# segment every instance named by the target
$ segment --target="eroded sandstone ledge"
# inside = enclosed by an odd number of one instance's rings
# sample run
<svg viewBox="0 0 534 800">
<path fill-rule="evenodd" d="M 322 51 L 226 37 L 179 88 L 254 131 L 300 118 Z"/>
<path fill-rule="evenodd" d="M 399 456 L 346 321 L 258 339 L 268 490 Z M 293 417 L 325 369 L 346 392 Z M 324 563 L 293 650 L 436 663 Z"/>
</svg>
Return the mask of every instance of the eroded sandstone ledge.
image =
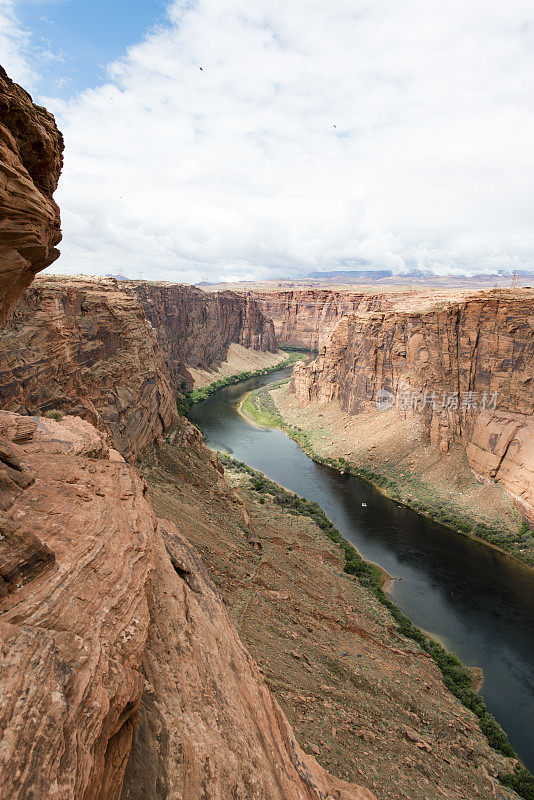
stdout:
<svg viewBox="0 0 534 800">
<path fill-rule="evenodd" d="M 26 486 L 2 484 L 3 516 L 20 535 L 33 534 L 21 559 L 44 549 L 49 555 L 39 571 L 25 575 L 3 596 L 0 627 L 3 662 L 2 682 L 0 776 L 11 798 L 59 798 L 112 800 L 120 796 L 134 732 L 138 741 L 131 763 L 125 796 L 174 797 L 195 800 L 204 793 L 211 798 L 300 799 L 372 800 L 372 794 L 328 775 L 311 756 L 303 754 L 286 719 L 237 634 L 197 554 L 172 523 L 158 520 L 145 496 L 145 486 L 137 471 L 111 454 L 104 439 L 90 424 L 72 416 L 58 422 L 0 412 L 0 427 L 16 469 L 29 477 Z M 198 431 L 183 420 L 178 440 L 182 447 L 204 448 Z M 135 795 L 136 774 L 145 786 L 153 775 L 155 793 Z M 9 535 L 0 541 L 0 564 L 12 555 Z M 222 482 L 222 469 L 206 450 L 215 482 Z M 143 697 L 143 714 L 137 714 Z"/>
<path fill-rule="evenodd" d="M 43 108 L 34 104 L 30 96 L 19 86 L 11 81 L 0 66 L 0 323 L 3 321 L 24 290 L 32 281 L 36 273 L 53 263 L 59 255 L 57 246 L 61 239 L 59 208 L 51 197 L 57 185 L 62 165 L 63 139 L 56 126 L 53 116 Z"/>
</svg>

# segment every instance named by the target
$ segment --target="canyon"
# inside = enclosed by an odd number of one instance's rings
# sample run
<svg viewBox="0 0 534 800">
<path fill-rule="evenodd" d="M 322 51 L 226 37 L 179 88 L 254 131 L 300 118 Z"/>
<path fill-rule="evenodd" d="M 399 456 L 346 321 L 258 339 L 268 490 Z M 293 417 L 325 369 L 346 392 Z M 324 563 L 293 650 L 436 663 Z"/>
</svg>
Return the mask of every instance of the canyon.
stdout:
<svg viewBox="0 0 534 800">
<path fill-rule="evenodd" d="M 148 501 L 143 479 L 109 443 L 121 445 L 113 426 L 102 433 L 79 415 L 66 414 L 58 419 L 0 412 L 0 540 L 2 687 L 0 777 L 11 798 L 129 798 L 152 781 L 152 797 L 288 798 L 372 800 L 371 792 L 330 775 L 300 748 L 283 712 L 238 637 L 221 600 L 194 550 L 172 523 L 158 520 Z M 29 96 L 2 74 L 2 102 L 9 107 L 8 119 L 34 122 L 32 151 L 57 153 L 58 158 L 31 174 L 33 163 L 24 156 L 27 140 L 25 125 L 1 131 L 10 148 L 5 163 L 16 165 L 21 178 L 4 186 L 6 208 L 17 206 L 0 239 L 4 315 L 14 305 L 35 274 L 54 258 L 59 235 L 57 208 L 41 187 L 55 188 L 63 143 L 50 115 L 33 105 Z M 109 287 L 98 282 L 95 291 L 79 286 L 42 298 L 51 314 L 40 360 L 55 355 L 64 366 L 74 352 L 73 370 L 107 361 L 122 350 L 124 330 L 104 330 L 110 320 L 105 293 Z M 132 400 L 145 396 L 145 384 L 150 382 L 156 395 L 167 389 L 150 335 L 143 351 L 139 340 L 126 355 L 125 387 L 134 384 Z M 59 393 L 76 407 L 109 422 L 99 402 L 98 377 L 65 383 L 61 367 L 56 375 Z M 177 445 L 202 451 L 216 482 L 224 485 L 223 468 L 203 444 L 199 432 L 181 417 L 174 434 Z M 118 324 L 128 318 L 128 336 L 147 338 L 147 327 L 139 305 L 123 295 L 119 300 Z M 35 357 L 32 369 L 44 370 L 41 380 L 49 381 L 51 367 Z M 76 333 L 72 351 L 67 347 L 64 324 Z M 96 361 L 78 346 L 82 339 L 96 349 Z M 115 380 L 114 364 L 103 397 Z M 22 224 L 22 245 L 13 231 Z M 119 426 L 121 437 L 129 425 Z M 40 246 L 25 246 L 36 239 Z"/>
<path fill-rule="evenodd" d="M 250 297 L 228 291 L 207 293 L 193 286 L 165 283 L 122 281 L 119 288 L 137 298 L 156 333 L 174 386 L 191 388 L 193 382 L 187 366 L 205 370 L 213 367 L 225 360 L 230 343 L 265 352 L 274 352 L 277 348 L 273 322 L 261 313 L 259 306 Z"/>
<path fill-rule="evenodd" d="M 176 392 L 194 386 L 191 369 L 216 372 L 224 364 L 231 348 L 241 348 L 243 363 L 255 363 L 254 352 L 272 354 L 271 364 L 277 361 L 273 324 L 262 315 L 254 301 L 228 292 L 209 295 L 189 286 L 117 282 L 114 278 L 46 277 L 38 279 L 24 295 L 0 332 L 0 391 L 3 409 L 24 414 L 36 414 L 56 411 L 80 416 L 108 434 L 114 447 L 130 460 L 171 429 L 177 420 Z"/>
<path fill-rule="evenodd" d="M 448 693 L 436 666 L 420 647 L 400 633 L 392 617 L 355 577 L 344 572 L 342 555 L 312 518 L 306 522 L 261 496 L 243 473 L 224 468 L 197 428 L 176 411 L 176 393 L 194 386 L 194 370 L 218 370 L 234 347 L 276 355 L 278 340 L 322 348 L 315 363 L 297 366 L 292 383 L 293 399 L 303 405 L 340 403 L 349 417 L 371 398 L 366 384 L 390 386 L 427 386 L 440 376 L 433 348 L 451 365 L 442 381 L 462 372 L 459 385 L 502 392 L 515 432 L 504 425 L 494 453 L 504 450 L 495 474 L 528 509 L 531 495 L 524 491 L 526 451 L 515 445 L 521 420 L 531 414 L 531 349 L 522 306 L 514 315 L 504 301 L 488 308 L 475 297 L 464 326 L 461 312 L 425 310 L 424 328 L 433 339 L 426 347 L 420 319 L 396 328 L 395 300 L 387 295 L 336 297 L 318 312 L 317 297 L 292 301 L 271 319 L 261 298 L 229 292 L 211 293 L 180 285 L 71 277 L 33 277 L 58 256 L 59 212 L 52 197 L 60 172 L 63 142 L 51 116 L 1 72 L 0 87 L 2 166 L 7 177 L 0 196 L 5 215 L 0 228 L 0 301 L 4 322 L 0 340 L 0 641 L 2 660 L 0 723 L 0 783 L 14 799 L 105 800 L 156 798 L 263 800 L 373 800 L 380 798 L 479 797 L 518 798 L 497 780 L 498 773 L 514 770 L 515 759 L 492 751 L 474 715 Z M 440 442 L 496 442 L 468 414 L 427 423 L 440 453 Z M 487 374 L 455 356 L 455 352 L 483 352 L 500 367 Z M 351 325 L 359 316 L 368 321 L 363 345 L 352 338 Z M 470 337 L 474 322 L 479 326 L 475 346 Z M 408 357 L 398 350 L 404 335 Z M 285 323 L 286 307 L 297 321 Z M 515 345 L 526 334 L 522 355 Z M 389 353 L 382 369 L 379 353 Z"/>
</svg>

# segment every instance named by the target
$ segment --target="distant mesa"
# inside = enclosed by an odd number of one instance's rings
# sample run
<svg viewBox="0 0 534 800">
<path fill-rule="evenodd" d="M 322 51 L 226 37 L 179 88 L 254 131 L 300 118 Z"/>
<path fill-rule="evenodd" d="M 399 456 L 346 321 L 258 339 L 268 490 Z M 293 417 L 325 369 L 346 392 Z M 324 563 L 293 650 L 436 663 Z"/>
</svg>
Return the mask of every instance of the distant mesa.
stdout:
<svg viewBox="0 0 534 800">
<path fill-rule="evenodd" d="M 372 280 L 379 280 L 383 278 L 388 278 L 393 276 L 393 272 L 390 270 L 361 270 L 345 271 L 334 270 L 323 272 L 319 271 L 311 272 L 305 277 L 318 280 L 324 279 L 326 280 L 337 279 L 344 280 L 349 279 Z"/>
</svg>

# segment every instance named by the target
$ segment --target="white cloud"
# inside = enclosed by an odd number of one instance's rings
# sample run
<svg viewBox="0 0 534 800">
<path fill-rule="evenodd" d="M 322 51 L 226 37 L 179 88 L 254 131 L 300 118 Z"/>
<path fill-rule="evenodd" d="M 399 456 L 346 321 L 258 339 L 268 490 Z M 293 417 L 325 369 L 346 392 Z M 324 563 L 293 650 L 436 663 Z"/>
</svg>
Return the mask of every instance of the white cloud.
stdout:
<svg viewBox="0 0 534 800">
<path fill-rule="evenodd" d="M 22 28 L 16 17 L 14 0 L 0 0 L 0 63 L 14 81 L 24 86 L 28 91 L 33 89 L 36 78 L 36 73 L 29 63 L 27 54 L 31 37 L 29 32 Z"/>
<path fill-rule="evenodd" d="M 396 269 L 416 265 L 442 271 L 534 267 L 534 94 L 534 9 L 531 0 L 402 0 L 342 0 L 330 5 L 321 0 L 265 0 L 258 4 L 244 0 L 171 2 L 167 23 L 109 67 L 109 82 L 64 104 L 49 97 L 46 103 L 56 112 L 67 143 L 64 174 L 57 195 L 63 212 L 63 257 L 54 270 L 125 273 L 178 280 L 231 276 L 268 277 L 353 264 L 359 259 Z"/>
</svg>

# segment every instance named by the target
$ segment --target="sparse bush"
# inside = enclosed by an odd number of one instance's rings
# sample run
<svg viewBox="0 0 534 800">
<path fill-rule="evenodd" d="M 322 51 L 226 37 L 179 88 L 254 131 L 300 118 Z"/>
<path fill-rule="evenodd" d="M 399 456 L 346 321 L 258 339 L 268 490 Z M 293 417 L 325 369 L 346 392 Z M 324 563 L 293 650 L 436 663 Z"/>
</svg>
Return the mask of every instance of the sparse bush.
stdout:
<svg viewBox="0 0 534 800">
<path fill-rule="evenodd" d="M 514 772 L 506 773 L 499 773 L 499 779 L 501 783 L 514 791 L 526 800 L 534 800 L 534 777 L 530 771 L 521 765 L 517 765 Z"/>
<path fill-rule="evenodd" d="M 56 421 L 60 421 L 64 417 L 64 413 L 58 409 L 52 409 L 45 411 L 43 415 L 45 418 L 52 419 Z"/>
</svg>

